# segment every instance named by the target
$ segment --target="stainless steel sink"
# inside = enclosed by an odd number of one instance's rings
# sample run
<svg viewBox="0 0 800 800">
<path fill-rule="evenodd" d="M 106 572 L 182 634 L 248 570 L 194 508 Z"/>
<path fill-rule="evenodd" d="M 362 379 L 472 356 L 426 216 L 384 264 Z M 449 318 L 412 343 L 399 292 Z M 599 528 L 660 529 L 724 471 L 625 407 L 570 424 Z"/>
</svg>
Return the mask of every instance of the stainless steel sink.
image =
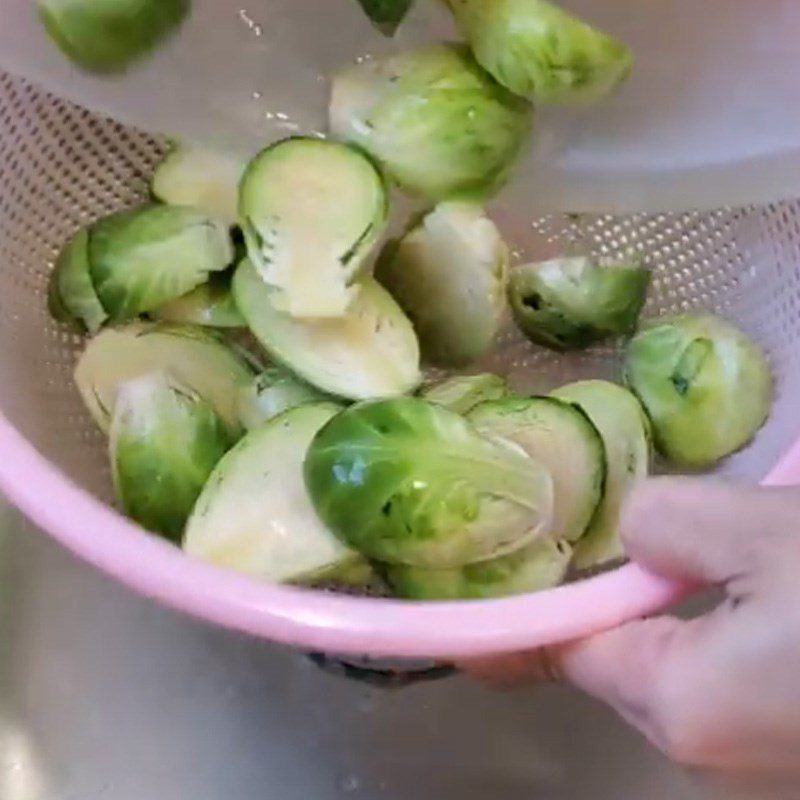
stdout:
<svg viewBox="0 0 800 800">
<path fill-rule="evenodd" d="M 301 654 L 204 626 L 135 596 L 75 560 L 7 508 L 0 505 L 0 800 L 329 800 L 480 800 L 693 800 L 701 796 L 685 776 L 597 704 L 564 689 L 548 688 L 524 693 L 494 694 L 458 678 L 396 690 L 377 689 L 322 673 Z"/>
</svg>

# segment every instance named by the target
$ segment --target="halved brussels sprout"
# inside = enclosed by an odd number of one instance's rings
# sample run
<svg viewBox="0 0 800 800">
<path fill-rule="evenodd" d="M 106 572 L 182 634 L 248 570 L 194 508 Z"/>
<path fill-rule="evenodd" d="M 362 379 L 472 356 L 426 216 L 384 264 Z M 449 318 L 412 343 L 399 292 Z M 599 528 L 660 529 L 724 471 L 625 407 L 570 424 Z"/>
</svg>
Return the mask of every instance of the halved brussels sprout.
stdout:
<svg viewBox="0 0 800 800">
<path fill-rule="evenodd" d="M 603 497 L 585 535 L 575 546 L 575 565 L 581 569 L 587 569 L 622 557 L 624 552 L 619 533 L 619 519 L 621 506 L 634 484 L 648 475 L 651 457 L 650 427 L 641 405 L 631 393 L 622 387 L 602 380 L 588 380 L 567 385 L 554 392 L 554 397 L 580 406 L 594 423 L 603 440 L 607 461 L 607 476 Z"/>
<path fill-rule="evenodd" d="M 249 257 L 262 279 L 273 288 L 272 301 L 276 308 L 297 317 L 343 317 L 357 290 L 350 286 L 362 271 L 365 258 L 382 232 L 388 213 L 388 195 L 381 174 L 366 156 L 347 145 L 313 138 L 293 138 L 267 147 L 248 165 L 240 185 L 239 212 Z"/>
<path fill-rule="evenodd" d="M 232 272 L 226 271 L 222 273 L 212 273 L 208 282 L 201 285 L 187 294 L 150 312 L 149 316 L 160 321 L 216 328 L 237 328 L 246 327 L 246 323 L 235 303 L 231 288 Z"/>
<path fill-rule="evenodd" d="M 302 467 L 307 448 L 318 430 L 338 412 L 337 406 L 327 403 L 307 405 L 288 411 L 248 434 L 218 464 L 197 503 L 186 528 L 184 548 L 187 553 L 220 566 L 247 573 L 264 580 L 310 585 L 331 583 L 366 584 L 372 580 L 372 570 L 361 555 L 347 547 L 323 525 L 315 513 L 305 490 Z"/>
<path fill-rule="evenodd" d="M 227 224 L 190 207 L 151 205 L 115 214 L 99 221 L 90 229 L 88 250 L 90 274 L 97 296 L 113 321 L 124 321 L 152 310 L 184 295 L 206 281 L 211 273 L 223 270 L 233 262 L 234 251 Z"/>
<path fill-rule="evenodd" d="M 91 340 L 77 363 L 74 376 L 77 387 L 87 408 L 101 429 L 107 433 L 120 386 L 138 377 L 156 372 L 164 372 L 177 384 L 187 387 L 209 403 L 221 417 L 232 441 L 242 434 L 237 403 L 239 387 L 249 385 L 254 373 L 246 360 L 211 331 L 196 327 L 136 322 L 120 328 L 108 328 Z"/>
<path fill-rule="evenodd" d="M 88 247 L 89 236 L 87 230 L 79 230 L 63 249 L 57 260 L 51 277 L 50 296 L 51 300 L 50 309 L 54 316 L 61 321 L 75 321 L 84 329 L 93 334 L 99 330 L 109 317 L 96 294 L 89 272 Z"/>
<path fill-rule="evenodd" d="M 531 398 L 510 398 L 482 403 L 467 416 L 482 434 L 499 437 L 516 443 L 530 456 L 548 469 L 554 483 L 554 512 L 551 532 L 553 539 L 577 542 L 583 537 L 600 504 L 605 486 L 607 466 L 603 441 L 597 429 L 586 414 L 577 406 L 556 398 L 535 397 Z"/>
<path fill-rule="evenodd" d="M 607 263 L 584 257 L 558 259 L 521 266 L 512 271 L 509 284 L 509 294 L 512 311 L 517 325 L 534 342 L 559 351 L 581 349 L 607 337 L 631 334 L 634 330 L 645 302 L 650 276 L 649 270 L 637 264 Z"/>
<path fill-rule="evenodd" d="M 504 555 L 546 535 L 552 522 L 553 486 L 548 471 L 514 445 L 484 437 L 460 415 L 418 398 L 399 398 L 356 405 L 340 413 L 317 434 L 305 459 L 306 486 L 319 516 L 337 536 L 365 555 L 385 563 L 435 568 L 454 568 Z"/>
<path fill-rule="evenodd" d="M 246 160 L 234 154 L 210 150 L 190 144 L 181 143 L 174 146 L 157 167 L 151 183 L 151 192 L 155 198 L 166 204 L 195 207 L 211 216 L 226 220 L 231 226 L 238 220 L 238 203 L 239 183 L 247 164 Z"/>
<path fill-rule="evenodd" d="M 414 390 L 420 381 L 418 343 L 411 324 L 389 294 L 372 278 L 363 278 L 354 302 L 344 317 L 318 320 L 299 320 L 275 309 L 271 301 L 271 291 L 246 259 L 239 266 L 234 277 L 233 288 L 236 303 L 254 335 L 271 357 L 314 386 L 327 393 L 355 400 L 399 395 Z"/>
<path fill-rule="evenodd" d="M 254 378 L 250 384 L 239 391 L 238 404 L 241 422 L 247 430 L 252 430 L 286 411 L 307 403 L 323 401 L 329 399 L 315 388 L 303 382 L 283 368 L 273 367 L 265 370 Z"/>
<path fill-rule="evenodd" d="M 532 107 L 497 84 L 476 64 L 465 47 L 454 45 L 431 45 L 415 51 L 372 58 L 340 72 L 334 79 L 330 113 L 330 127 L 335 136 L 360 146 L 381 163 L 392 178 L 405 190 L 436 201 L 455 198 L 482 199 L 494 193 L 504 182 L 532 127 Z"/>
<path fill-rule="evenodd" d="M 632 52 L 625 45 L 545 0 L 447 0 L 464 35 L 468 40 L 477 61 L 501 84 L 513 92 L 537 103 L 576 104 L 600 100 L 614 90 L 630 73 L 633 62 Z"/>
<path fill-rule="evenodd" d="M 443 365 L 458 366 L 469 364 L 486 353 L 498 332 L 505 309 L 509 253 L 497 228 L 478 206 L 468 203 L 442 203 L 398 241 L 389 243 L 380 257 L 375 276 L 392 294 L 409 316 L 419 337 L 423 356 L 431 362 Z"/>
<path fill-rule="evenodd" d="M 567 573 L 573 549 L 566 543 L 540 539 L 512 553 L 495 559 L 448 570 L 427 569 L 400 565 L 388 565 L 385 570 L 386 579 L 393 591 L 402 598 L 417 600 L 428 600 L 490 599 L 535 592 L 554 587 L 562 583 Z"/>
<path fill-rule="evenodd" d="M 37 0 L 39 15 L 51 39 L 70 60 L 87 71 L 98 73 L 111 73 L 124 71 L 132 62 L 153 49 L 183 21 L 190 9 L 190 0 Z"/>
<path fill-rule="evenodd" d="M 743 333 L 727 321 L 709 314 L 688 314 L 656 321 L 630 342 L 626 363 L 626 381 L 642 402 L 652 422 L 657 448 L 670 460 L 689 467 L 708 467 L 747 444 L 765 422 L 770 412 L 773 393 L 772 375 L 763 351 Z"/>
<path fill-rule="evenodd" d="M 437 404 L 457 413 L 464 415 L 480 404 L 492 400 L 499 400 L 512 394 L 507 382 L 503 377 L 489 373 L 464 376 L 454 376 L 424 389 L 420 394 L 423 399 Z"/>
<path fill-rule="evenodd" d="M 189 515 L 212 470 L 228 449 L 231 443 L 224 425 L 212 407 L 193 392 L 172 382 L 164 373 L 153 373 L 123 384 L 119 390 L 110 428 L 109 448 L 114 482 L 118 498 L 125 512 L 143 526 L 178 543 Z"/>
</svg>

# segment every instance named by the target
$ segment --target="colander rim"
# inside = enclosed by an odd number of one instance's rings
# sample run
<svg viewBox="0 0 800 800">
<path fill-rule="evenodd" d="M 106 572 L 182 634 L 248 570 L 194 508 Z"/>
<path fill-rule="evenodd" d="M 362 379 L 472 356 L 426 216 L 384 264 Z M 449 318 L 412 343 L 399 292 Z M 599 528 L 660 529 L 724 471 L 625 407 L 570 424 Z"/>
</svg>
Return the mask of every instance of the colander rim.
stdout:
<svg viewBox="0 0 800 800">
<path fill-rule="evenodd" d="M 582 637 L 666 608 L 691 593 L 691 587 L 660 578 L 632 564 L 597 576 L 538 593 L 500 600 L 425 603 L 354 597 L 266 583 L 192 559 L 177 548 L 145 531 L 74 482 L 40 452 L 0 413 L 0 489 L 23 514 L 72 553 L 141 595 L 210 623 L 302 649 L 345 655 L 418 658 L 459 658 L 522 650 Z M 796 443 L 764 482 L 789 485 L 800 479 L 800 441 Z"/>
</svg>

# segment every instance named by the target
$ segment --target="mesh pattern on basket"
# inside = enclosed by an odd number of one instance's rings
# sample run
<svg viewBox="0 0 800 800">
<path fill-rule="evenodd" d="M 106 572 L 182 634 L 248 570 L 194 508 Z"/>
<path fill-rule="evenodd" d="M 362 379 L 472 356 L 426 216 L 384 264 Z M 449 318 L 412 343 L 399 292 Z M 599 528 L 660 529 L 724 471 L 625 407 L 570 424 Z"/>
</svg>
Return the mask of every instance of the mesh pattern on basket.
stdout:
<svg viewBox="0 0 800 800">
<path fill-rule="evenodd" d="M 71 381 L 73 364 L 83 341 L 50 319 L 46 307 L 46 283 L 59 247 L 75 229 L 108 212 L 138 203 L 147 196 L 148 178 L 164 149 L 162 140 L 98 116 L 52 96 L 25 81 L 0 74 L 0 410 L 44 454 L 80 484 L 107 500 L 110 494 L 103 439 L 84 410 Z M 778 381 L 778 397 L 771 420 L 752 446 L 723 465 L 724 472 L 760 479 L 800 433 L 800 417 L 792 401 L 800 392 L 800 203 L 789 202 L 766 207 L 656 215 L 526 218 L 500 204 L 497 215 L 508 238 L 520 248 L 518 258 L 540 259 L 574 251 L 616 256 L 638 252 L 653 269 L 654 279 L 647 312 L 650 316 L 693 308 L 708 308 L 727 315 L 757 339 L 769 352 Z M 540 391 L 577 378 L 619 375 L 619 346 L 601 347 L 565 358 L 527 344 L 509 328 L 486 365 L 508 374 L 517 387 Z"/>
</svg>

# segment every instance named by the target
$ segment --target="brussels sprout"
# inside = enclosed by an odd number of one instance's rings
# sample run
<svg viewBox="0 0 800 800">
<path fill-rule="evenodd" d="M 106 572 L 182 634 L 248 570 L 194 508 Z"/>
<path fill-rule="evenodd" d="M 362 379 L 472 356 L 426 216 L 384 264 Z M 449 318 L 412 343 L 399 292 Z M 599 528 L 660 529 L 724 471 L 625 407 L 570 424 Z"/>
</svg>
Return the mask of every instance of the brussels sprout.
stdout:
<svg viewBox="0 0 800 800">
<path fill-rule="evenodd" d="M 37 0 L 39 15 L 50 37 L 66 57 L 85 70 L 95 73 L 112 73 L 124 71 L 132 62 L 151 51 L 183 21 L 190 9 L 190 0 Z"/>
<path fill-rule="evenodd" d="M 365 555 L 385 563 L 437 568 L 453 568 L 510 553 L 546 534 L 552 522 L 553 484 L 546 470 L 514 445 L 482 437 L 463 417 L 419 398 L 399 398 L 356 405 L 340 413 L 319 432 L 309 449 L 305 463 L 306 486 L 318 515 L 337 536 Z"/>
<path fill-rule="evenodd" d="M 271 291 L 247 259 L 239 265 L 234 278 L 233 289 L 236 303 L 253 333 L 271 357 L 314 386 L 327 393 L 355 400 L 399 395 L 414 390 L 420 381 L 418 343 L 410 323 L 388 293 L 371 278 L 363 278 L 353 304 L 345 317 L 319 320 L 298 320 L 275 309 L 271 301 Z"/>
<path fill-rule="evenodd" d="M 302 471 L 303 460 L 308 446 L 319 429 L 337 413 L 338 407 L 327 402 L 299 407 L 282 414 L 244 437 L 217 466 L 196 505 L 186 529 L 184 548 L 187 553 L 220 566 L 247 573 L 268 581 L 312 584 L 327 583 L 363 584 L 372 581 L 372 570 L 361 556 L 347 547 L 325 527 L 316 515 L 306 493 Z"/>
<path fill-rule="evenodd" d="M 489 373 L 483 374 L 451 377 L 439 383 L 426 388 L 420 393 L 421 397 L 429 402 L 433 402 L 459 414 L 466 414 L 478 405 L 487 401 L 502 399 L 512 394 L 505 379 L 497 375 Z"/>
<path fill-rule="evenodd" d="M 49 295 L 51 313 L 60 321 L 73 321 L 79 323 L 82 329 L 95 333 L 100 329 L 108 317 L 95 291 L 89 274 L 88 247 L 89 236 L 86 230 L 79 230 L 64 248 L 58 258 L 52 275 Z"/>
<path fill-rule="evenodd" d="M 462 367 L 479 358 L 489 349 L 499 329 L 506 306 L 506 286 L 508 271 L 508 250 L 493 222 L 486 217 L 480 207 L 466 203 L 442 203 L 400 240 L 387 245 L 376 268 L 376 276 L 393 295 L 412 320 L 420 340 L 423 356 L 433 363 Z"/>
<path fill-rule="evenodd" d="M 97 222 L 90 231 L 88 252 L 90 274 L 99 300 L 113 321 L 124 321 L 152 310 L 184 295 L 207 280 L 210 273 L 223 270 L 233 262 L 234 252 L 227 225 L 190 207 L 151 205 L 110 216 Z"/>
<path fill-rule="evenodd" d="M 670 460 L 688 467 L 707 467 L 744 446 L 754 437 L 769 415 L 773 392 L 772 376 L 764 354 L 759 347 L 729 322 L 709 314 L 688 314 L 657 321 L 630 342 L 626 364 L 626 381 L 642 402 L 653 424 L 657 448 Z"/>
<path fill-rule="evenodd" d="M 532 107 L 497 84 L 477 66 L 465 47 L 453 45 L 432 45 L 416 51 L 370 59 L 340 72 L 334 80 L 330 113 L 330 127 L 335 136 L 358 145 L 383 164 L 388 174 L 404 189 L 432 200 L 486 198 L 502 186 L 532 127 Z"/>
<path fill-rule="evenodd" d="M 378 30 L 387 36 L 393 36 L 399 26 L 413 5 L 413 0 L 358 0 L 359 4 Z"/>
<path fill-rule="evenodd" d="M 239 183 L 246 166 L 246 160 L 232 154 L 209 150 L 188 144 L 180 144 L 173 147 L 156 169 L 151 184 L 151 192 L 156 199 L 166 204 L 194 207 L 213 217 L 224 219 L 232 226 L 238 220 L 238 199 Z"/>
<path fill-rule="evenodd" d="M 554 512 L 551 532 L 554 539 L 575 542 L 583 537 L 597 510 L 603 496 L 607 469 L 605 449 L 599 432 L 586 414 L 576 405 L 554 398 L 533 397 L 529 398 L 509 398 L 480 404 L 467 417 L 482 434 L 503 438 L 517 444 L 529 455 L 549 470 L 554 486 Z"/>
<path fill-rule="evenodd" d="M 567 573 L 572 553 L 571 547 L 566 543 L 540 539 L 512 553 L 495 559 L 448 570 L 429 569 L 399 565 L 387 566 L 385 572 L 387 581 L 396 594 L 406 599 L 425 600 L 487 599 L 535 592 L 554 587 L 562 583 Z"/>
<path fill-rule="evenodd" d="M 591 380 L 567 385 L 554 392 L 553 396 L 581 407 L 591 419 L 603 439 L 607 461 L 607 475 L 603 497 L 585 535 L 577 544 L 575 550 L 575 565 L 581 569 L 587 569 L 622 557 L 624 553 L 619 533 L 619 517 L 622 504 L 633 485 L 648 474 L 651 456 L 650 430 L 648 421 L 641 406 L 635 397 L 624 388 L 605 381 Z"/>
<path fill-rule="evenodd" d="M 264 150 L 248 165 L 240 185 L 239 209 L 249 257 L 263 280 L 276 290 L 272 295 L 273 305 L 295 317 L 342 317 L 356 294 L 350 286 L 363 270 L 365 258 L 382 231 L 388 214 L 388 195 L 381 175 L 369 159 L 357 150 L 339 143 L 309 138 L 293 138 L 277 143 Z"/>
<path fill-rule="evenodd" d="M 250 384 L 239 391 L 238 403 L 240 418 L 246 430 L 252 430 L 279 415 L 298 406 L 313 402 L 318 402 L 328 399 L 325 395 L 297 378 L 282 367 L 267 369 L 255 377 Z"/>
<path fill-rule="evenodd" d="M 149 530 L 160 533 L 177 543 L 197 498 L 213 469 L 228 449 L 230 442 L 223 423 L 211 406 L 192 391 L 174 384 L 161 372 L 137 378 L 120 386 L 111 422 L 109 447 L 114 483 L 119 500 L 126 513 Z"/>
<path fill-rule="evenodd" d="M 237 403 L 238 389 L 249 384 L 254 373 L 245 359 L 210 331 L 198 327 L 136 322 L 120 328 L 107 328 L 89 342 L 75 369 L 75 381 L 86 407 L 102 430 L 107 431 L 121 385 L 138 377 L 156 372 L 163 372 L 180 385 L 187 387 L 209 403 L 223 420 L 232 441 L 242 434 Z"/>
<path fill-rule="evenodd" d="M 563 351 L 584 348 L 607 337 L 630 334 L 634 331 L 646 298 L 650 275 L 647 269 L 636 264 L 602 264 L 590 258 L 577 257 L 524 265 L 512 271 L 509 284 L 509 295 L 513 315 L 518 326 L 532 341 L 553 349 Z"/>
<path fill-rule="evenodd" d="M 464 35 L 468 39 L 476 59 L 498 82 L 513 92 L 538 103 L 576 104 L 597 101 L 610 93 L 628 76 L 632 68 L 633 56 L 626 46 L 545 0 L 447 0 Z"/>
<path fill-rule="evenodd" d="M 246 323 L 235 303 L 231 289 L 232 272 L 226 271 L 222 273 L 212 273 L 208 281 L 185 295 L 152 311 L 149 316 L 160 321 L 216 328 L 235 328 L 246 327 Z"/>
</svg>

